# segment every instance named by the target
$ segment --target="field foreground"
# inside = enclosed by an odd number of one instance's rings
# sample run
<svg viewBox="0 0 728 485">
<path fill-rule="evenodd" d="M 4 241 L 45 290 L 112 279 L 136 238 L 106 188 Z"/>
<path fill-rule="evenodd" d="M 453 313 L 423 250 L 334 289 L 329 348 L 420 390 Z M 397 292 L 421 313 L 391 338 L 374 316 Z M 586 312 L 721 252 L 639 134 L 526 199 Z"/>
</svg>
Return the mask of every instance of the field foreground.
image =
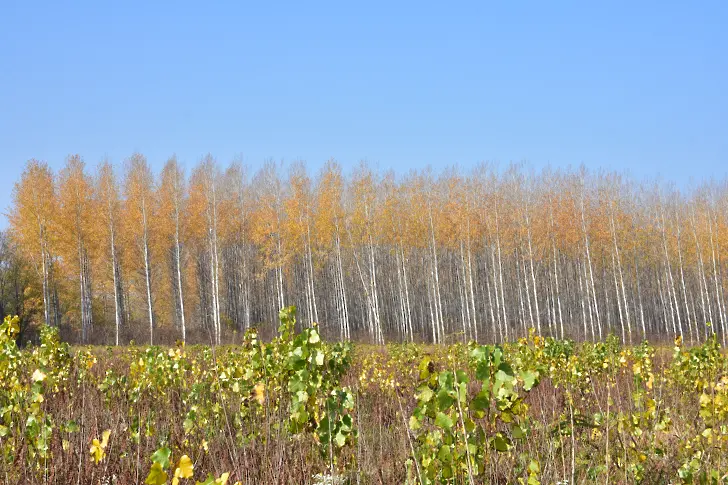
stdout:
<svg viewBox="0 0 728 485">
<path fill-rule="evenodd" d="M 243 345 L 232 347 L 71 347 L 59 341 L 55 328 L 43 327 L 40 347 L 19 350 L 16 345 L 17 319 L 6 318 L 0 329 L 0 478 L 6 483 L 118 484 L 351 483 L 517 483 L 728 483 L 728 360 L 714 337 L 700 347 L 688 349 L 677 338 L 674 348 L 622 347 L 615 337 L 601 343 L 576 343 L 535 336 L 502 346 L 475 345 L 426 346 L 414 344 L 372 346 L 322 342 L 316 327 L 295 331 L 295 310 L 282 309 L 279 338 L 263 343 L 253 329 L 247 333 Z"/>
</svg>

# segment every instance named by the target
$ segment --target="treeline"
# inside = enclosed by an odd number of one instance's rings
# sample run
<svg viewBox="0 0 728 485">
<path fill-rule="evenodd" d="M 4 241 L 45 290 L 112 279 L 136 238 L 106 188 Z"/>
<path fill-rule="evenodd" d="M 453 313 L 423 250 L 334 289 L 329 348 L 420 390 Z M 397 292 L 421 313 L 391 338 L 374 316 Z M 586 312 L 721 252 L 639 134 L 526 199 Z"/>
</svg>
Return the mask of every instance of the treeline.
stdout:
<svg viewBox="0 0 728 485">
<path fill-rule="evenodd" d="M 578 171 L 532 173 L 516 165 L 502 171 L 484 164 L 466 175 L 454 169 L 437 174 L 422 170 L 402 177 L 378 173 L 363 164 L 346 176 L 333 160 L 312 177 L 301 162 L 285 167 L 269 162 L 251 176 L 240 162 L 223 167 L 208 155 L 187 174 L 173 156 L 159 173 L 153 173 L 144 155 L 133 154 L 118 171 L 106 161 L 90 172 L 79 155 L 69 157 L 64 168 L 55 174 L 46 163 L 30 160 L 13 191 L 9 233 L 31 271 L 25 291 L 24 308 L 49 325 L 61 326 L 68 340 L 122 344 L 133 338 L 155 342 L 186 341 L 224 343 L 251 325 L 273 334 L 279 307 L 296 304 L 303 325 L 319 322 L 327 338 L 439 342 L 461 339 L 500 341 L 524 336 L 531 327 L 542 335 L 597 340 L 614 331 L 625 342 L 682 335 L 686 341 L 699 342 L 716 331 L 725 345 L 728 328 L 725 281 L 728 266 L 728 187 L 725 182 L 705 184 L 685 194 L 664 185 L 636 184 L 615 174 Z"/>
<path fill-rule="evenodd" d="M 31 282 L 32 275 L 29 272 L 22 257 L 18 254 L 18 248 L 11 239 L 6 231 L 0 231 L 0 318 L 5 315 L 19 315 L 34 310 L 30 304 L 26 303 L 25 298 L 25 290 Z M 22 343 L 23 337 L 21 333 L 20 339 Z"/>
</svg>

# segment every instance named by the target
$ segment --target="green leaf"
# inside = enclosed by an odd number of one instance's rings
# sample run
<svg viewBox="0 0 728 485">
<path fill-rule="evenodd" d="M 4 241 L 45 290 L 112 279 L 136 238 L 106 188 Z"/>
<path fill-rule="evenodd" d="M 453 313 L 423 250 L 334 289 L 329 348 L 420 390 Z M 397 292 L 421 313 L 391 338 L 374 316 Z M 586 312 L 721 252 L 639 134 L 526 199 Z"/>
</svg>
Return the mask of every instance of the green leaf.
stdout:
<svg viewBox="0 0 728 485">
<path fill-rule="evenodd" d="M 473 432 L 475 430 L 476 426 L 475 422 L 471 419 L 469 417 L 465 416 L 463 420 L 463 423 L 466 431 L 469 433 Z"/>
<path fill-rule="evenodd" d="M 418 400 L 419 401 L 425 403 L 430 401 L 434 395 L 434 393 L 428 386 L 424 385 L 425 386 L 421 386 L 418 390 L 418 394 L 416 396 Z"/>
<path fill-rule="evenodd" d="M 444 463 L 448 464 L 452 462 L 452 455 L 451 453 L 450 446 L 446 445 L 442 445 L 438 453 L 438 459 L 443 463 Z"/>
<path fill-rule="evenodd" d="M 504 362 L 502 362 L 498 367 L 498 373 L 502 373 L 511 378 L 513 378 L 515 374 L 512 368 L 508 363 Z"/>
<path fill-rule="evenodd" d="M 308 401 L 309 395 L 305 390 L 301 390 L 296 393 L 296 397 L 299 402 L 304 402 Z"/>
<path fill-rule="evenodd" d="M 168 468 L 170 464 L 169 458 L 171 454 L 171 450 L 166 447 L 162 447 L 157 450 L 152 456 L 152 460 L 155 464 L 159 464 L 163 470 Z"/>
<path fill-rule="evenodd" d="M 465 403 L 467 400 L 467 383 L 465 382 L 460 382 L 457 387 L 458 389 L 458 394 L 457 392 L 458 399 L 461 403 Z"/>
<path fill-rule="evenodd" d="M 496 346 L 493 351 L 492 354 L 492 359 L 493 365 L 497 368 L 500 366 L 503 354 L 503 349 L 498 346 Z"/>
<path fill-rule="evenodd" d="M 438 392 L 437 399 L 440 410 L 445 411 L 451 407 L 455 401 L 449 394 L 447 390 L 443 389 Z"/>
<path fill-rule="evenodd" d="M 510 444 L 508 438 L 504 436 L 500 433 L 497 433 L 493 440 L 493 445 L 496 450 L 500 452 L 507 452 L 509 448 Z"/>
<path fill-rule="evenodd" d="M 524 390 L 529 391 L 538 383 L 539 374 L 535 371 L 529 370 L 525 370 L 527 371 L 522 371 L 520 375 L 524 382 L 524 387 L 523 385 Z"/>
<path fill-rule="evenodd" d="M 448 390 L 452 390 L 454 383 L 454 377 L 452 372 L 448 371 L 444 371 L 439 374 L 438 379 L 439 386 L 444 389 Z"/>
<path fill-rule="evenodd" d="M 341 419 L 341 429 L 348 432 L 352 430 L 353 428 L 353 421 L 351 415 L 344 415 Z"/>
<path fill-rule="evenodd" d="M 76 421 L 72 420 L 71 420 L 66 423 L 65 427 L 65 431 L 69 433 L 74 433 L 79 431 L 80 427 Z"/>
<path fill-rule="evenodd" d="M 469 378 L 465 372 L 461 370 L 457 370 L 456 373 L 456 379 L 457 383 L 463 383 L 467 384 L 469 382 Z"/>
<path fill-rule="evenodd" d="M 482 389 L 478 394 L 471 402 L 471 409 L 478 411 L 485 411 L 489 408 L 490 404 L 490 393 L 488 389 Z"/>
<path fill-rule="evenodd" d="M 200 482 L 198 481 L 197 480 L 196 485 L 212 485 L 215 483 L 215 479 L 213 475 L 209 473 L 204 482 Z"/>
<path fill-rule="evenodd" d="M 490 373 L 491 369 L 490 365 L 487 361 L 483 361 L 478 363 L 476 370 L 476 379 L 482 382 L 490 380 Z"/>
<path fill-rule="evenodd" d="M 438 412 L 435 419 L 435 425 L 443 429 L 450 430 L 453 426 L 453 421 L 451 417 L 446 414 L 441 412 Z"/>
<path fill-rule="evenodd" d="M 490 355 L 491 349 L 488 345 L 484 345 L 476 348 L 471 352 L 471 356 L 475 360 L 479 362 L 483 362 L 488 360 Z"/>
<path fill-rule="evenodd" d="M 319 420 L 318 425 L 318 430 L 321 434 L 322 433 L 330 431 L 330 420 L 328 415 L 326 415 Z"/>
</svg>

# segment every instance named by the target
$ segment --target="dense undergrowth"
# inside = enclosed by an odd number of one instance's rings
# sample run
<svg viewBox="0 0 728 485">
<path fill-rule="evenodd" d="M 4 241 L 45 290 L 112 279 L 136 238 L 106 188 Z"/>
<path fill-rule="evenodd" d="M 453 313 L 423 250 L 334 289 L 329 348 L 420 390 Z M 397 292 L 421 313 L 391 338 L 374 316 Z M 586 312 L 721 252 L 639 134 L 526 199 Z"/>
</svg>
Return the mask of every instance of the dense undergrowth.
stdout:
<svg viewBox="0 0 728 485">
<path fill-rule="evenodd" d="M 59 341 L 55 328 L 42 328 L 40 346 L 20 350 L 16 345 L 17 319 L 6 318 L 0 329 L 0 479 L 7 483 L 119 484 L 330 483 L 655 483 L 728 483 L 728 361 L 714 337 L 699 347 L 687 349 L 678 338 L 673 348 L 623 347 L 615 337 L 600 343 L 576 343 L 535 336 L 502 346 L 474 345 L 427 346 L 414 344 L 371 346 L 322 342 L 316 326 L 295 333 L 295 309 L 283 309 L 278 338 L 263 343 L 253 329 L 246 334 L 243 345 L 210 347 L 71 347 Z"/>
</svg>

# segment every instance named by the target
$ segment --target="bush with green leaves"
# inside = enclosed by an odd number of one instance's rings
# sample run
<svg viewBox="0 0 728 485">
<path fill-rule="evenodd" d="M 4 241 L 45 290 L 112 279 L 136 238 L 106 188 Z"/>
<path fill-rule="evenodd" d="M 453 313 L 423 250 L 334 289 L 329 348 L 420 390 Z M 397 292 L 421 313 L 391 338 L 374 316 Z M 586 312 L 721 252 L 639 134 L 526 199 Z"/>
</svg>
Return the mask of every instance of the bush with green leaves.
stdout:
<svg viewBox="0 0 728 485">
<path fill-rule="evenodd" d="M 475 478 L 483 473 L 485 463 L 493 453 L 509 453 L 529 435 L 528 405 L 524 401 L 524 396 L 538 384 L 539 372 L 533 369 L 523 369 L 517 374 L 507 359 L 501 346 L 476 346 L 470 352 L 473 369 L 443 369 L 438 372 L 436 363 L 427 357 L 420 363 L 420 383 L 416 392 L 417 403 L 409 420 L 409 426 L 413 436 L 414 467 L 419 482 L 423 484 L 472 482 Z M 534 461 L 528 465 L 529 483 L 537 483 L 538 463 Z M 473 372 L 477 392 L 473 395 L 469 391 Z"/>
</svg>

